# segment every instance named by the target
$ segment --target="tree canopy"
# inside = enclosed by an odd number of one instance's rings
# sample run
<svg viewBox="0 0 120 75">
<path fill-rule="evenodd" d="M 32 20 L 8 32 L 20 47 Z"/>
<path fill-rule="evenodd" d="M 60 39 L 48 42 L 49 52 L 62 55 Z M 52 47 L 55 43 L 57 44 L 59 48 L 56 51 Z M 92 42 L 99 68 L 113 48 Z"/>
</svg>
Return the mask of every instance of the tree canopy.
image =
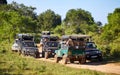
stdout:
<svg viewBox="0 0 120 75">
<path fill-rule="evenodd" d="M 48 10 L 42 13 L 38 16 L 38 21 L 39 27 L 43 30 L 51 30 L 56 27 L 56 26 L 61 24 L 61 16 L 57 14 L 53 13 L 55 12 L 49 9 Z"/>
<path fill-rule="evenodd" d="M 90 12 L 86 11 L 82 9 L 70 9 L 67 13 L 65 19 L 64 18 L 65 25 L 66 25 L 68 30 L 72 30 L 70 31 L 65 32 L 70 34 L 74 33 L 78 33 L 76 34 L 81 33 L 85 34 L 88 33 L 89 31 L 93 31 L 96 30 L 94 31 L 98 30 L 93 28 L 95 27 L 96 29 L 97 27 L 96 23 L 95 23 L 93 18 Z M 75 29 L 72 29 L 73 28 Z"/>
<path fill-rule="evenodd" d="M 101 36 L 100 34 L 97 38 L 96 36 L 96 41 L 100 46 L 101 44 L 101 48 L 105 53 L 106 55 L 115 56 L 116 57 L 120 56 L 120 45 L 119 47 L 120 41 L 120 8 L 116 8 L 113 13 L 109 13 L 107 18 L 108 20 L 108 24 L 106 24 L 102 29 L 102 31 Z"/>
</svg>

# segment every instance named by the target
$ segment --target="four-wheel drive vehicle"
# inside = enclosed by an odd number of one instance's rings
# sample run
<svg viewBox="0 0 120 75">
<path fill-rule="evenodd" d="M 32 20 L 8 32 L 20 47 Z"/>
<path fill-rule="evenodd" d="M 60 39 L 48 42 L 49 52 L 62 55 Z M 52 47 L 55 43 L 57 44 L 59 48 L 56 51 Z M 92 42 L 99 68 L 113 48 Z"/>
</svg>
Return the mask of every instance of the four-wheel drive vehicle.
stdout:
<svg viewBox="0 0 120 75">
<path fill-rule="evenodd" d="M 20 52 L 19 50 L 20 54 L 27 55 L 31 55 L 35 57 L 38 57 L 39 56 L 37 47 L 36 47 L 33 36 L 28 34 L 19 34 L 16 36 L 18 40 L 17 42 L 19 43 L 17 43 L 20 48 Z"/>
<path fill-rule="evenodd" d="M 50 57 L 54 57 L 55 53 L 55 50 L 59 49 L 58 48 L 59 42 L 58 41 L 58 37 L 56 36 L 51 36 L 47 35 L 49 36 L 45 35 L 47 36 L 42 36 L 41 38 L 41 42 L 42 46 L 41 44 L 42 49 L 41 47 L 42 51 L 42 57 L 45 57 L 46 59 Z"/>
<path fill-rule="evenodd" d="M 101 51 L 97 49 L 97 47 L 94 42 L 86 42 L 86 46 L 85 50 L 86 58 L 87 60 L 98 59 L 100 61 L 104 60 L 103 59 Z"/>
<path fill-rule="evenodd" d="M 22 44 L 21 49 L 21 53 L 24 55 L 30 55 L 35 57 L 35 58 L 39 57 L 38 50 L 38 49 L 33 41 L 23 41 Z"/>
<path fill-rule="evenodd" d="M 60 44 L 60 48 L 54 52 L 57 54 L 55 55 L 56 63 L 57 63 L 62 59 L 64 64 L 67 64 L 68 60 L 72 63 L 74 63 L 74 61 L 80 61 L 78 62 L 82 64 L 86 62 L 85 53 L 85 40 L 86 38 L 82 36 L 78 36 L 72 35 L 74 36 L 70 35 L 72 36 L 67 35 L 63 35 L 65 36 L 62 36 L 62 43 Z M 68 42 L 70 38 L 71 39 L 73 43 L 73 45 L 70 41 L 70 43 L 67 44 L 67 40 Z M 70 44 L 71 43 L 71 46 Z"/>
</svg>

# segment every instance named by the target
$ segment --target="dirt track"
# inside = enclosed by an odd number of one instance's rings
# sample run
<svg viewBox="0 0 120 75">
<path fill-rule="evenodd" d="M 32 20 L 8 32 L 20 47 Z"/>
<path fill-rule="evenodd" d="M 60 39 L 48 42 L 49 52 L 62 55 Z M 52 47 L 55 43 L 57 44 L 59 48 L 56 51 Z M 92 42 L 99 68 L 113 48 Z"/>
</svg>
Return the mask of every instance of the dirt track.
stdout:
<svg viewBox="0 0 120 75">
<path fill-rule="evenodd" d="M 119 74 L 120 75 L 120 65 L 116 65 L 113 63 L 97 62 L 87 62 L 86 64 L 82 64 L 82 65 L 77 63 L 76 61 L 74 64 L 69 63 L 67 64 L 66 65 L 66 66 L 74 68 L 76 68 L 81 69 L 79 68 L 87 69 L 94 70 L 106 73 L 110 73 Z M 55 62 L 54 58 L 47 59 L 41 58 L 36 60 L 48 61 L 46 62 L 51 62 L 55 63 Z M 61 60 L 59 63 L 64 65 Z"/>
</svg>

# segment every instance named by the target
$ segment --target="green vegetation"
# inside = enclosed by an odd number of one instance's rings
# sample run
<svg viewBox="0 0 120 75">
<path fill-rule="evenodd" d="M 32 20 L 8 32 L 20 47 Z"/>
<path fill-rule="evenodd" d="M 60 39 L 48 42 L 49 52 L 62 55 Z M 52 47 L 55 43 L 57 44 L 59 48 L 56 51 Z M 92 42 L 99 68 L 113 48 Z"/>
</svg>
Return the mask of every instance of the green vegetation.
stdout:
<svg viewBox="0 0 120 75">
<path fill-rule="evenodd" d="M 46 11 L 42 13 L 38 16 L 38 21 L 39 27 L 43 30 L 45 30 L 52 31 L 56 26 L 61 24 L 61 16 L 57 14 L 53 13 L 55 12 L 53 11 L 49 9 L 49 10 Z"/>
<path fill-rule="evenodd" d="M 7 4 L 7 0 L 0 0 L 0 4 Z"/>
<path fill-rule="evenodd" d="M 96 42 L 99 46 L 101 50 L 103 50 L 104 55 L 107 56 L 114 58 L 113 59 L 117 57 L 117 58 L 120 57 L 120 45 L 119 47 L 120 43 L 120 20 L 119 22 L 120 16 L 120 8 L 116 8 L 113 13 L 109 13 L 108 16 L 108 25 L 107 23 L 104 27 L 103 26 L 101 31 L 103 32 L 100 34 L 93 34 L 93 36 L 96 36 L 94 38 Z"/>
</svg>

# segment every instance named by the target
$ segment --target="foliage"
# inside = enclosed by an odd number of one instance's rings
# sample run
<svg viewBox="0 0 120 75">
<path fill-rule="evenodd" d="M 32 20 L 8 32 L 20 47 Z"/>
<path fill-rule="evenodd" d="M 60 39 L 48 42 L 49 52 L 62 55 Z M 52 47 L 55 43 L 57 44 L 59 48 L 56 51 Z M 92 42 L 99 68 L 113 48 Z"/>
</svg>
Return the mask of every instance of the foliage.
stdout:
<svg viewBox="0 0 120 75">
<path fill-rule="evenodd" d="M 0 4 L 7 4 L 7 0 L 0 0 Z"/>
<path fill-rule="evenodd" d="M 93 24 L 94 22 L 94 21 L 90 13 L 87 11 L 80 9 L 74 10 L 76 9 L 71 9 L 67 12 L 66 16 L 65 21 L 67 24 L 73 25 L 77 25 L 82 24 L 85 22 L 88 24 Z"/>
<path fill-rule="evenodd" d="M 46 11 L 42 13 L 38 16 L 38 27 L 42 28 L 42 30 L 46 30 L 49 31 L 55 28 L 56 26 L 61 24 L 61 16 L 57 14 L 53 13 L 55 12 L 53 11 L 49 9 L 49 10 Z"/>
<path fill-rule="evenodd" d="M 97 26 L 97 25 L 94 21 L 93 17 L 91 16 L 90 12 L 86 11 L 82 9 L 71 9 L 67 12 L 66 17 L 64 21 L 66 26 L 66 28 L 64 28 L 69 30 L 66 30 L 66 34 L 78 34 L 79 33 L 86 34 L 91 31 L 94 32 L 98 29 Z"/>
<path fill-rule="evenodd" d="M 14 7 L 14 5 L 10 4 L 12 5 L 4 5 L 0 6 L 0 11 L 1 9 L 0 14 L 0 22 L 1 20 L 0 25 L 0 37 L 1 35 L 0 41 L 4 40 L 9 39 L 9 42 L 11 42 L 11 41 L 15 36 L 17 33 L 32 33 L 37 32 L 36 27 L 37 27 L 37 23 L 35 19 L 34 21 L 34 18 L 29 16 L 23 15 L 20 14 L 20 12 L 12 8 L 15 8 L 16 6 L 20 6 L 18 5 L 17 5 Z"/>
<path fill-rule="evenodd" d="M 25 16 L 27 16 L 33 18 L 34 20 L 37 19 L 37 16 L 35 12 L 33 11 L 37 8 L 30 6 L 29 7 L 24 5 L 25 4 L 19 4 L 13 1 L 10 5 L 9 3 L 9 5 L 11 9 L 9 10 L 12 10 L 17 11 L 20 15 Z"/>
<path fill-rule="evenodd" d="M 54 30 L 54 33 L 58 35 L 56 36 L 60 36 L 59 37 L 63 35 L 64 35 L 64 27 L 63 29 L 62 25 L 58 25 Z"/>
<path fill-rule="evenodd" d="M 120 8 L 116 8 L 113 13 L 109 13 L 108 16 L 108 24 L 107 24 L 102 28 L 102 32 L 100 36 L 100 34 L 96 35 L 94 36 L 96 36 L 95 40 L 99 46 L 100 48 L 104 53 L 104 55 L 115 57 L 120 57 L 120 53 L 119 55 L 120 51 L 120 46 L 119 48 L 120 40 L 120 20 L 119 22 L 120 16 Z"/>
</svg>

